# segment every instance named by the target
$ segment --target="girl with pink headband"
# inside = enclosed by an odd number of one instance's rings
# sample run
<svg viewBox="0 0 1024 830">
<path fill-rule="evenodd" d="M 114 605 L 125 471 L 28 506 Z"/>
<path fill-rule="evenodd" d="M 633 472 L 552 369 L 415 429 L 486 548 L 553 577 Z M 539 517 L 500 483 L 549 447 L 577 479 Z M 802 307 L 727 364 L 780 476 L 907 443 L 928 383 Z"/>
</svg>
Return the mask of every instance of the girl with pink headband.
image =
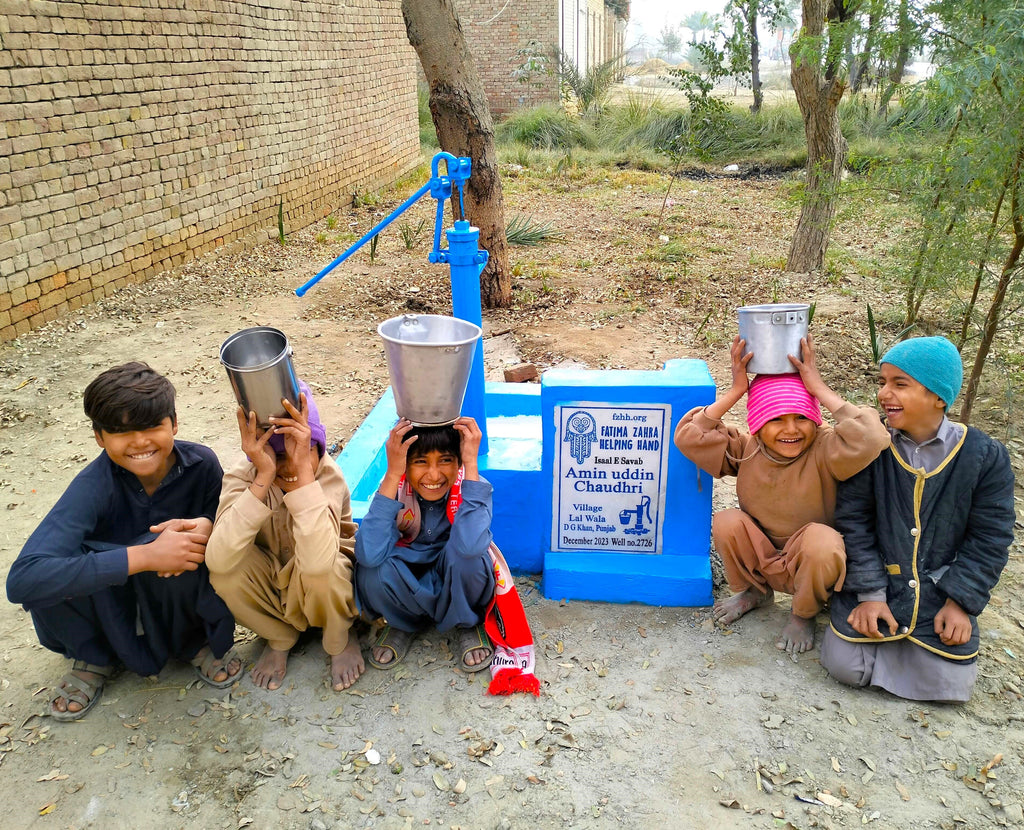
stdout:
<svg viewBox="0 0 1024 830">
<path fill-rule="evenodd" d="M 722 559 L 728 583 L 734 594 L 715 603 L 712 616 L 720 625 L 728 625 L 756 607 L 773 604 L 775 590 L 792 595 L 792 612 L 775 646 L 793 655 L 813 649 L 815 620 L 834 588 L 841 587 L 845 574 L 845 551 L 842 536 L 832 527 L 837 484 L 867 467 L 891 441 L 874 407 L 848 404 L 824 382 L 817 368 L 813 342 L 809 336 L 801 342 L 803 360 L 789 356 L 796 373 L 758 376 L 748 382 L 746 367 L 754 353 L 744 355 L 745 341 L 736 336 L 731 347 L 732 386 L 712 404 L 694 409 L 682 418 L 675 432 L 676 447 L 697 466 L 716 478 L 735 476 L 739 508 L 721 510 L 712 517 L 713 542 Z M 723 423 L 722 418 L 746 395 L 749 433 Z M 821 405 L 833 415 L 835 427 L 823 424 Z"/>
</svg>

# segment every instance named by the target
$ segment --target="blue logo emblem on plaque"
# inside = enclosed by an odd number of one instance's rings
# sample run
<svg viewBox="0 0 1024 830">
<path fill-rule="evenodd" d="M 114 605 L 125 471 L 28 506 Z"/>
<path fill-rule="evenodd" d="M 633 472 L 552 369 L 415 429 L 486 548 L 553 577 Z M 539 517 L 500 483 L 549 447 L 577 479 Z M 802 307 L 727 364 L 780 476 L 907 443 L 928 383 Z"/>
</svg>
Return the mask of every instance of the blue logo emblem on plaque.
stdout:
<svg viewBox="0 0 1024 830">
<path fill-rule="evenodd" d="M 569 442 L 570 455 L 581 465 L 590 455 L 592 443 L 597 439 L 596 421 L 591 414 L 582 410 L 574 412 L 567 420 L 563 442 Z"/>
</svg>

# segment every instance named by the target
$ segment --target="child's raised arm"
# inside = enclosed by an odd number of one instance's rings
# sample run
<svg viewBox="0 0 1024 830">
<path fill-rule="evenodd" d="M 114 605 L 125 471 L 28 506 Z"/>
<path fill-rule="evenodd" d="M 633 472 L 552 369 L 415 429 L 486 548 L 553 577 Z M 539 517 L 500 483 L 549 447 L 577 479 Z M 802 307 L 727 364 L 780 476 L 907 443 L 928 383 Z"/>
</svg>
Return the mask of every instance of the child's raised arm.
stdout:
<svg viewBox="0 0 1024 830">
<path fill-rule="evenodd" d="M 716 398 L 715 402 L 705 407 L 705 414 L 712 419 L 719 420 L 748 392 L 749 382 L 747 375 L 747 366 L 753 357 L 753 352 L 744 356 L 743 352 L 746 342 L 737 335 L 732 342 L 730 350 L 730 355 L 732 382 L 730 389 Z"/>
<path fill-rule="evenodd" d="M 482 440 L 482 433 L 474 418 L 467 416 L 460 416 L 453 425 L 460 435 L 460 453 L 462 464 L 464 468 L 464 480 L 479 480 L 478 463 L 479 448 Z"/>
<path fill-rule="evenodd" d="M 387 470 L 378 491 L 382 495 L 390 499 L 394 499 L 398 490 L 400 481 L 405 474 L 407 466 L 409 448 L 419 437 L 415 435 L 406 437 L 413 428 L 412 422 L 403 417 L 391 430 L 385 445 L 385 449 L 387 460 Z"/>
<path fill-rule="evenodd" d="M 798 371 L 808 393 L 815 397 L 830 413 L 834 414 L 846 402 L 826 384 L 819 371 L 816 364 L 816 355 L 812 338 L 810 334 L 805 338 L 801 339 L 802 354 L 803 360 L 789 354 L 789 361 Z"/>
</svg>

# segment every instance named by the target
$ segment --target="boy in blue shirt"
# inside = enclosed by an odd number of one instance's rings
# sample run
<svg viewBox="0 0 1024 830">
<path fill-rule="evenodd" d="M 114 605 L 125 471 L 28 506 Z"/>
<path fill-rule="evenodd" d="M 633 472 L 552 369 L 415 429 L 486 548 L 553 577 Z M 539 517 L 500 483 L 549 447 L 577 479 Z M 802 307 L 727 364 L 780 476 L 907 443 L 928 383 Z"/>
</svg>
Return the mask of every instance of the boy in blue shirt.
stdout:
<svg viewBox="0 0 1024 830">
<path fill-rule="evenodd" d="M 102 372 L 84 391 L 84 407 L 103 453 L 79 473 L 24 546 L 7 576 L 8 599 L 30 611 L 41 645 L 73 660 L 72 670 L 62 678 L 51 700 L 50 713 L 57 720 L 78 720 L 97 704 L 106 680 L 120 664 L 142 676 L 157 675 L 171 656 L 191 661 L 202 680 L 219 688 L 232 684 L 243 667 L 232 649 L 235 620 L 211 587 L 203 558 L 219 496 L 222 472 L 214 452 L 205 446 L 177 440 L 174 385 L 144 363 L 132 362 Z"/>
<path fill-rule="evenodd" d="M 963 372 L 959 351 L 944 337 L 918 337 L 897 344 L 881 358 L 878 398 L 893 442 L 868 468 L 839 486 L 834 525 L 844 534 L 848 562 L 845 583 L 832 597 L 830 627 L 821 646 L 821 664 L 839 681 L 856 686 L 875 686 L 907 699 L 964 702 L 970 698 L 977 675 L 978 619 L 1007 562 L 1014 526 L 1014 477 L 1006 448 L 980 430 L 951 421 L 945 413 L 961 391 Z"/>
<path fill-rule="evenodd" d="M 402 660 L 417 632 L 433 624 L 441 632 L 457 628 L 460 665 L 464 671 L 477 672 L 489 667 L 494 650 L 482 623 L 495 589 L 495 577 L 488 550 L 491 543 L 492 486 L 478 474 L 478 455 L 482 434 L 474 419 L 460 416 L 452 426 L 420 428 L 403 418 L 391 431 L 386 443 L 387 471 L 357 532 L 355 545 L 357 594 L 362 613 L 388 621 L 374 644 L 368 661 L 379 669 L 391 669 Z"/>
</svg>

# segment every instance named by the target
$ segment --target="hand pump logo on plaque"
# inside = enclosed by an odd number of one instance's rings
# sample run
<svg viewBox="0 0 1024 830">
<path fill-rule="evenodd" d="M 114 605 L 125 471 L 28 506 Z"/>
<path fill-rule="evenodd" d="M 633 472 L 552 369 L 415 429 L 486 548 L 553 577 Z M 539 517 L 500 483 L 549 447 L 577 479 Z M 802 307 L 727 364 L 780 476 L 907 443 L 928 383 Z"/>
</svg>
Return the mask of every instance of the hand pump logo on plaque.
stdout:
<svg viewBox="0 0 1024 830">
<path fill-rule="evenodd" d="M 581 403 L 554 407 L 558 436 L 554 467 L 554 517 L 552 531 L 552 551 L 590 550 L 641 553 L 661 553 L 668 446 L 666 433 L 671 414 L 669 405 L 617 405 Z"/>
</svg>

